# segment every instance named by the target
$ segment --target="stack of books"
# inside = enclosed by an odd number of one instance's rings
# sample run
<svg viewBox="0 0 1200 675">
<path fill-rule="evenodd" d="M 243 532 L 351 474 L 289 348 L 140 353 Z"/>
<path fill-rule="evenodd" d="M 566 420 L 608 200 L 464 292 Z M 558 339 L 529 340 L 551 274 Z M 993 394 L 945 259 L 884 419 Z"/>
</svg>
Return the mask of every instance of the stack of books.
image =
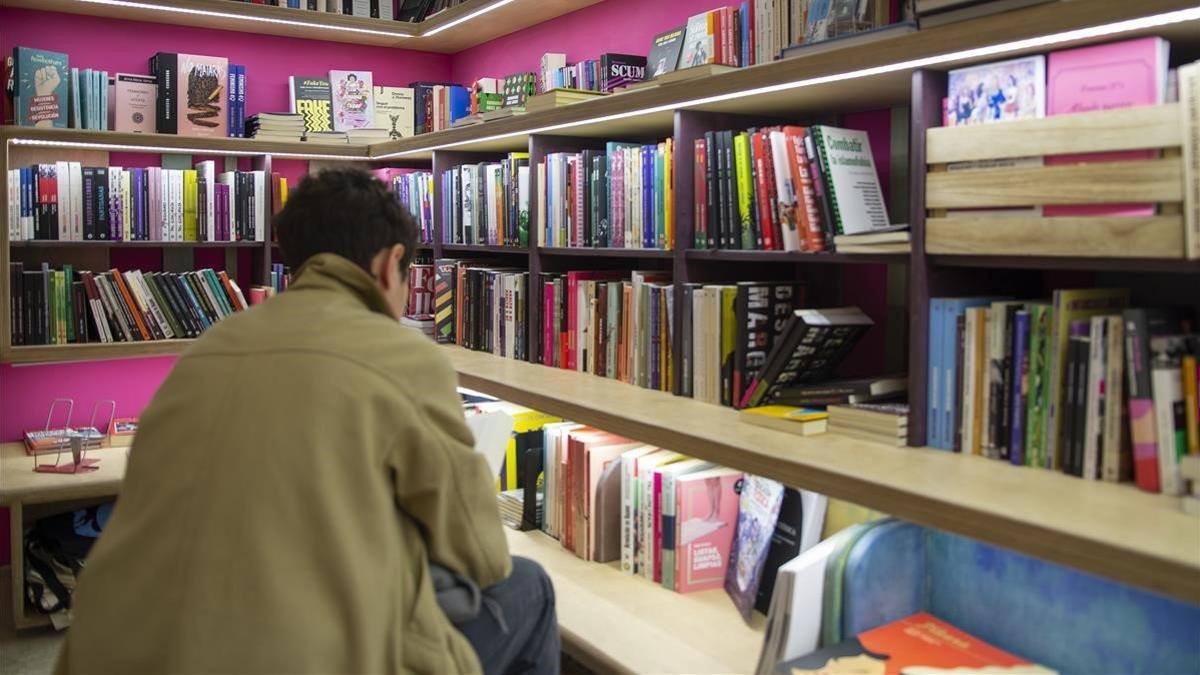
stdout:
<svg viewBox="0 0 1200 675">
<path fill-rule="evenodd" d="M 418 330 L 429 338 L 434 339 L 435 335 L 434 328 L 435 324 L 434 319 L 432 314 L 419 314 L 415 315 L 406 315 L 400 319 L 401 325 Z"/>
<path fill-rule="evenodd" d="M 804 436 L 820 434 L 827 430 L 829 414 L 823 410 L 779 405 L 769 405 L 741 410 L 739 420 L 746 423 Z"/>
<path fill-rule="evenodd" d="M 310 143 L 338 145 L 344 145 L 349 142 L 347 132 L 343 131 L 308 131 L 305 136 L 304 140 Z"/>
<path fill-rule="evenodd" d="M 304 118 L 301 114 L 270 112 L 263 112 L 248 118 L 246 124 L 247 137 L 258 140 L 292 142 L 303 141 L 305 134 Z"/>
<path fill-rule="evenodd" d="M 860 254 L 899 253 L 907 254 L 911 251 L 910 234 L 906 226 L 895 226 L 906 229 L 895 231 L 882 231 L 848 235 L 835 235 L 834 244 L 836 251 L 840 253 Z"/>
<path fill-rule="evenodd" d="M 521 529 L 524 506 L 524 487 L 500 492 L 497 499 L 502 520 L 505 525 L 514 529 Z M 543 515 L 543 496 L 540 492 L 536 494 L 536 521 L 541 522 Z"/>
<path fill-rule="evenodd" d="M 909 407 L 906 403 L 861 403 L 857 404 L 833 405 L 828 407 L 829 423 L 829 431 L 835 433 L 891 445 L 902 446 L 907 445 L 907 430 Z"/>
<path fill-rule="evenodd" d="M 390 134 L 389 130 L 381 128 L 356 128 L 349 129 L 345 132 L 347 143 L 354 145 L 368 145 L 374 143 L 387 142 L 390 138 Z"/>
<path fill-rule="evenodd" d="M 568 88 L 556 88 L 527 98 L 525 107 L 527 111 L 532 112 L 553 108 L 573 103 L 590 100 L 605 96 L 602 92 Z"/>
</svg>

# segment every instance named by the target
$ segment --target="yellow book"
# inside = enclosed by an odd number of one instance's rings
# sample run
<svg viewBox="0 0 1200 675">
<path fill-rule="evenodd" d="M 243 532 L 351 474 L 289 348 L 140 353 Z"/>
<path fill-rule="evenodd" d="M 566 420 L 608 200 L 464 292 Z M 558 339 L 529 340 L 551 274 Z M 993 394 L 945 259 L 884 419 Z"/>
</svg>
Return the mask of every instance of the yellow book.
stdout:
<svg viewBox="0 0 1200 675">
<path fill-rule="evenodd" d="M 779 405 L 769 405 L 745 409 L 739 412 L 739 421 L 747 423 L 805 436 L 823 433 L 827 430 L 828 413 L 821 410 Z"/>
<path fill-rule="evenodd" d="M 198 241 L 197 215 L 198 193 L 198 187 L 196 171 L 189 169 L 183 171 L 183 241 Z"/>
<path fill-rule="evenodd" d="M 733 405 L 732 396 L 732 377 L 734 364 L 736 331 L 736 323 L 735 302 L 737 290 L 735 286 L 725 286 L 721 288 L 720 301 L 720 402 L 724 405 Z"/>
<path fill-rule="evenodd" d="M 737 208 L 741 238 L 741 249 L 753 249 L 757 248 L 756 242 L 752 240 L 751 222 L 752 196 L 751 163 L 749 145 L 749 135 L 745 132 L 734 135 L 734 160 L 736 171 L 737 199 Z"/>
<path fill-rule="evenodd" d="M 281 177 L 279 185 L 280 199 L 280 203 L 281 207 L 286 205 L 288 197 L 288 182 L 286 177 Z"/>
</svg>

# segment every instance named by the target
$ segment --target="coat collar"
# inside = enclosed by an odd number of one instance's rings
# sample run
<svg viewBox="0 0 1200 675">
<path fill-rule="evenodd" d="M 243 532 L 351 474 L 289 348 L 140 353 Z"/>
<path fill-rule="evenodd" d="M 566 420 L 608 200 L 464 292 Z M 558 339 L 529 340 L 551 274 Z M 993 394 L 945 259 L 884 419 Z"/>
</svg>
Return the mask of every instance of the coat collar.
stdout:
<svg viewBox="0 0 1200 675">
<path fill-rule="evenodd" d="M 372 311 L 392 317 L 391 309 L 374 279 L 363 269 L 349 260 L 334 253 L 320 253 L 309 258 L 299 269 L 296 274 L 296 280 L 292 285 L 293 290 L 313 289 L 328 290 L 355 297 Z"/>
</svg>

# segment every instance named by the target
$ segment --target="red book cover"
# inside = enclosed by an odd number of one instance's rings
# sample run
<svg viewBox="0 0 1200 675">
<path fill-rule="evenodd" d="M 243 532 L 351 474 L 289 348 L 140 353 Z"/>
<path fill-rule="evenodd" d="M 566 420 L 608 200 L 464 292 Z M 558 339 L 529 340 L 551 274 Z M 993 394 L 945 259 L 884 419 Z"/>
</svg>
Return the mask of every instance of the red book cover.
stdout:
<svg viewBox="0 0 1200 675">
<path fill-rule="evenodd" d="M 764 148 L 763 158 L 764 162 L 764 174 L 768 197 L 767 206 L 772 233 L 772 240 L 774 244 L 774 250 L 784 250 L 781 224 L 776 206 L 777 202 L 777 189 L 773 156 L 773 147 L 765 130 L 760 132 L 762 136 Z"/>
<path fill-rule="evenodd" d="M 797 674 L 846 672 L 896 675 L 921 669 L 961 669 L 965 672 L 980 672 L 989 667 L 1009 668 L 1032 665 L 1029 661 L 993 646 L 927 613 L 919 613 L 862 633 L 837 645 L 827 646 L 802 657 L 782 663 L 777 671 Z"/>
<path fill-rule="evenodd" d="M 788 156 L 794 184 L 797 189 L 796 217 L 801 232 L 803 250 L 813 252 L 823 251 L 826 247 L 812 187 L 807 158 L 804 146 L 804 138 L 806 131 L 803 127 L 787 126 L 783 130 L 788 141 Z"/>
<path fill-rule="evenodd" d="M 763 250 L 775 250 L 774 225 L 773 211 L 768 189 L 767 168 L 770 163 L 766 160 L 768 144 L 762 132 L 756 132 L 751 135 L 752 155 L 754 163 L 755 196 L 761 241 L 759 246 Z"/>
<path fill-rule="evenodd" d="M 705 138 L 695 140 L 694 175 L 694 186 L 693 237 L 696 247 L 703 248 L 698 242 L 706 242 L 708 215 L 707 204 L 708 194 L 707 171 L 707 143 Z"/>
</svg>

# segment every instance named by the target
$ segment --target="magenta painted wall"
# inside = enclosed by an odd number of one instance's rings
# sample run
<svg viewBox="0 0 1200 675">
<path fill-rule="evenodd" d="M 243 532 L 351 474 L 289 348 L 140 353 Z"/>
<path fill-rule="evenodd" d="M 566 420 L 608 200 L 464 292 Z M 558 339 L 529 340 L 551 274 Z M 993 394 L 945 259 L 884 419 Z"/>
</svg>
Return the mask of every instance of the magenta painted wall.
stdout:
<svg viewBox="0 0 1200 675">
<path fill-rule="evenodd" d="M 17 45 L 60 51 L 69 54 L 71 65 L 118 72 L 147 73 L 149 56 L 159 51 L 225 56 L 232 62 L 248 66 L 247 110 L 249 114 L 265 111 L 286 111 L 288 107 L 287 79 L 289 75 L 318 75 L 333 69 L 371 69 L 376 85 L 404 86 L 417 79 L 443 80 L 450 75 L 450 56 L 439 54 L 235 32 L 118 20 L 0 7 L 0 54 L 9 53 Z"/>
<path fill-rule="evenodd" d="M 565 52 L 568 63 L 596 57 L 602 53 L 620 53 L 644 55 L 649 52 L 654 36 L 673 27 L 684 25 L 690 16 L 733 3 L 721 0 L 607 0 L 564 16 L 497 39 L 454 55 L 451 67 L 451 80 L 468 84 L 480 77 L 500 77 L 522 71 L 537 71 L 543 52 Z"/>
</svg>

